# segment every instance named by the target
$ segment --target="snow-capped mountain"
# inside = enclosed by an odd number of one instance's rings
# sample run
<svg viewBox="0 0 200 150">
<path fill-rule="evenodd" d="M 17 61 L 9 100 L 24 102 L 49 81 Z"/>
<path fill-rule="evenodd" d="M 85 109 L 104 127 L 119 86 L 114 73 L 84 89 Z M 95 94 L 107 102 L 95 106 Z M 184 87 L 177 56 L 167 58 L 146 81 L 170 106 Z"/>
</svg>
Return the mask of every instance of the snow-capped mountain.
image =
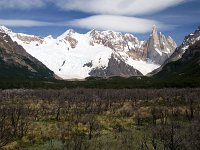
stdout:
<svg viewBox="0 0 200 150">
<path fill-rule="evenodd" d="M 177 46 L 175 42 L 170 36 L 167 38 L 160 32 L 158 36 L 157 29 L 154 25 L 153 29 L 152 34 L 151 34 L 149 39 L 146 41 L 145 45 L 147 52 L 147 58 L 153 61 L 154 63 L 162 65 L 165 61 L 168 58 L 172 55 L 174 51 Z"/>
<path fill-rule="evenodd" d="M 172 38 L 165 38 L 163 34 L 158 35 L 156 28 L 157 27 L 153 27 L 152 33 L 150 37 L 147 41 L 140 41 L 135 37 L 131 34 L 123 34 L 118 32 L 108 31 L 99 31 L 93 30 L 85 34 L 80 34 L 71 29 L 67 31 L 58 37 L 54 39 L 52 36 L 42 37 L 31 35 L 24 34 L 20 33 L 15 33 L 5 27 L 1 26 L 0 31 L 9 35 L 12 39 L 14 41 L 23 46 L 26 51 L 34 57 L 38 59 L 57 75 L 64 79 L 83 79 L 89 76 L 99 76 L 103 77 L 112 76 L 138 76 L 145 75 L 150 72 L 159 67 L 168 58 L 169 58 L 176 48 L 176 44 Z"/>
</svg>

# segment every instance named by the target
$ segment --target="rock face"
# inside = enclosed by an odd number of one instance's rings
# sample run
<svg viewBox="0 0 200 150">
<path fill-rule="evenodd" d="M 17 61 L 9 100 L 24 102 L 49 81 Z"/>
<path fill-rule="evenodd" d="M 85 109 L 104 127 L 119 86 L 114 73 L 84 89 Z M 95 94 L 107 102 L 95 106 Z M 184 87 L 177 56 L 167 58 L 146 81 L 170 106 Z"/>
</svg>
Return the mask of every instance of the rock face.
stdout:
<svg viewBox="0 0 200 150">
<path fill-rule="evenodd" d="M 91 42 L 90 40 L 91 45 L 94 45 L 94 43 L 103 45 L 112 49 L 115 51 L 125 51 L 134 50 L 141 46 L 141 43 L 137 38 L 130 34 L 125 34 L 123 35 L 122 33 L 110 31 L 105 31 L 101 32 L 99 31 L 93 30 L 90 32 Z"/>
<path fill-rule="evenodd" d="M 136 37 L 131 34 L 123 34 L 119 32 L 109 31 L 101 31 L 93 30 L 85 34 L 80 34 L 71 29 L 67 31 L 60 36 L 56 38 L 49 36 L 44 38 L 32 35 L 28 35 L 20 33 L 15 33 L 8 29 L 4 27 L 0 27 L 0 32 L 8 34 L 12 39 L 14 41 L 23 46 L 24 50 L 39 60 L 43 63 L 58 76 L 64 79 L 72 79 L 74 78 L 83 79 L 89 76 L 134 76 L 138 76 L 145 75 L 150 72 L 159 67 L 166 59 L 170 57 L 174 50 L 176 45 L 172 38 L 165 38 L 163 34 L 158 35 L 156 27 L 154 27 L 151 36 L 145 41 L 139 41 Z"/>
<path fill-rule="evenodd" d="M 69 43 L 71 48 L 74 48 L 72 49 L 76 48 L 76 47 L 78 43 L 78 41 L 74 38 L 71 36 L 76 33 L 75 32 L 73 29 L 71 29 L 67 31 L 60 40 L 61 42 L 64 41 L 65 43 Z"/>
<path fill-rule="evenodd" d="M 100 44 L 110 48 L 116 52 L 126 52 L 132 59 L 139 60 L 146 60 L 146 55 L 144 52 L 143 46 L 143 42 L 138 40 L 137 38 L 130 34 L 124 34 L 117 32 L 110 31 L 106 31 L 100 32 L 101 31 L 92 30 L 90 33 L 90 43 L 93 47 L 95 43 L 96 44 Z"/>
<path fill-rule="evenodd" d="M 21 78 L 53 78 L 54 75 L 52 71 L 51 71 L 45 66 L 40 62 L 25 51 L 23 47 L 19 45 L 10 38 L 10 36 L 5 33 L 1 32 L 3 33 L 0 33 L 0 72 L 0 77 L 4 77 Z"/>
<path fill-rule="evenodd" d="M 190 76 L 198 75 L 199 77 L 200 73 L 200 26 L 195 32 L 190 34 L 191 35 L 186 36 L 182 44 L 178 47 L 170 58 L 158 69 L 153 72 L 157 76 L 171 76 L 176 75 L 181 76 L 185 76 L 192 75 Z"/>
<path fill-rule="evenodd" d="M 94 68 L 89 74 L 92 76 L 102 77 L 119 76 L 123 77 L 138 76 L 142 76 L 142 73 L 135 69 L 131 66 L 127 64 L 118 56 L 114 54 L 112 54 L 111 58 L 109 60 L 108 66 L 106 67 L 98 68 Z"/>
<path fill-rule="evenodd" d="M 149 39 L 145 42 L 144 47 L 146 48 L 147 54 L 147 59 L 148 59 L 158 64 L 162 65 L 166 59 L 170 57 L 174 51 L 177 46 L 174 40 L 170 37 L 166 38 L 161 32 L 158 36 L 157 29 L 154 25 L 153 29 L 152 34 L 151 34 Z"/>
<path fill-rule="evenodd" d="M 43 44 L 44 41 L 43 38 L 36 36 L 29 36 L 21 34 L 16 34 L 16 37 L 20 40 L 27 44 L 30 44 L 32 42 L 38 42 L 39 44 Z"/>
</svg>

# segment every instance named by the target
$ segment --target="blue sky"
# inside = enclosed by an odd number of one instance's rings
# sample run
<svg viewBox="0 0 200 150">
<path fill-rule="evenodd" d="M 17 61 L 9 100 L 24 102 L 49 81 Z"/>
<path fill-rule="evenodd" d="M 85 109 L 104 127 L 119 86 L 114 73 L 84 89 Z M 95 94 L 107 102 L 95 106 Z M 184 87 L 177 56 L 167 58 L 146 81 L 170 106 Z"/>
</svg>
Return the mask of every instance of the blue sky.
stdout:
<svg viewBox="0 0 200 150">
<path fill-rule="evenodd" d="M 138 37 L 141 40 L 145 40 L 151 32 L 151 29 L 154 24 L 158 27 L 160 31 L 167 35 L 170 35 L 179 44 L 182 42 L 184 37 L 195 30 L 200 24 L 200 0 L 0 0 L 0 24 L 12 29 L 15 32 L 21 32 L 29 34 L 33 34 L 42 36 L 46 36 L 50 34 L 55 37 L 61 34 L 70 28 L 74 28 L 77 32 L 84 33 L 92 29 L 105 30 L 112 30 L 127 33 L 131 33 Z"/>
</svg>

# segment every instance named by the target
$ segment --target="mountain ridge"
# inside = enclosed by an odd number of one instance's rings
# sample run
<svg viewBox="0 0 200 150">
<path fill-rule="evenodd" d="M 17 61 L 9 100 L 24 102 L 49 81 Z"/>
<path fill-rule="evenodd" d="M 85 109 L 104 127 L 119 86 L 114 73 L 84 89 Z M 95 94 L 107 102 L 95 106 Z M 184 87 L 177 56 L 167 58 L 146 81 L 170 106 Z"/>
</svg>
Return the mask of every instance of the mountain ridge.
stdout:
<svg viewBox="0 0 200 150">
<path fill-rule="evenodd" d="M 1 27 L 0 32 L 5 32 L 11 36 L 12 40 L 23 46 L 26 51 L 34 57 L 41 61 L 44 64 L 58 76 L 64 79 L 73 79 L 71 78 L 83 79 L 90 76 L 96 76 L 100 75 L 101 77 L 116 76 L 122 76 L 126 77 L 131 76 L 140 76 L 145 75 L 153 70 L 157 68 L 162 64 L 163 60 L 167 59 L 173 52 L 176 46 L 175 42 L 171 39 L 166 38 L 161 33 L 158 35 L 156 27 L 153 27 L 152 35 L 145 41 L 139 41 L 134 35 L 130 34 L 123 34 L 119 32 L 109 31 L 102 31 L 92 30 L 84 34 L 80 34 L 71 29 L 66 31 L 61 35 L 56 38 L 51 37 L 53 36 L 42 37 L 31 35 L 24 34 L 20 33 L 15 33 L 5 27 Z M 165 48 L 164 45 L 168 45 Z M 154 53 L 151 56 L 150 53 Z M 90 63 L 90 66 L 86 65 Z M 154 46 L 156 42 L 156 47 Z M 128 71 L 124 70 L 128 69 Z M 113 66 L 114 68 L 110 67 Z"/>
</svg>

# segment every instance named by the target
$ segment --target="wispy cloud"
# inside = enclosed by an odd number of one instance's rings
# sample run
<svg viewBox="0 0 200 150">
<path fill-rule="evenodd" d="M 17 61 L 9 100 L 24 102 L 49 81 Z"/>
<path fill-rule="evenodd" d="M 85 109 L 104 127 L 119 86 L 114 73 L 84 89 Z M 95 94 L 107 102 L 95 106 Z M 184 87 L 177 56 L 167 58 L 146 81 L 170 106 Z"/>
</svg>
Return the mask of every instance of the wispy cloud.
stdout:
<svg viewBox="0 0 200 150">
<path fill-rule="evenodd" d="M 66 23 L 69 25 L 81 28 L 90 29 L 94 28 L 100 30 L 113 30 L 123 32 L 124 32 L 145 33 L 150 31 L 153 25 L 157 25 L 159 28 L 164 29 L 171 27 L 173 27 L 169 25 L 165 25 L 160 22 L 153 20 L 136 18 L 134 17 L 117 16 L 107 15 L 95 15 L 97 16 L 93 16 L 81 19 L 77 19 Z"/>
<path fill-rule="evenodd" d="M 47 26 L 67 26 L 65 25 L 71 26 L 88 29 L 92 29 L 93 28 L 101 30 L 113 30 L 122 32 L 145 33 L 149 32 L 153 25 L 157 25 L 161 29 L 165 29 L 173 27 L 173 26 L 154 20 L 142 18 L 141 16 L 143 15 L 155 13 L 163 10 L 167 8 L 175 6 L 187 1 L 192 1 L 190 0 L 0 0 L 0 9 L 29 9 L 40 8 L 45 7 L 49 5 L 53 5 L 65 11 L 72 11 L 86 12 L 91 14 L 91 16 L 85 18 L 81 18 L 73 20 L 66 22 L 56 22 L 58 23 L 50 22 L 46 22 L 34 20 L 12 19 L 0 19 L 0 24 L 3 25 L 13 27 L 24 27 Z M 140 18 L 137 16 L 140 15 Z"/>
<path fill-rule="evenodd" d="M 33 20 L 29 20 L 13 19 L 0 19 L 0 25 L 3 25 L 11 27 L 30 27 L 45 26 L 58 26 L 62 24 L 50 23 L 52 22 L 46 22 Z"/>
<path fill-rule="evenodd" d="M 145 14 L 154 13 L 179 4 L 184 2 L 187 0 L 113 0 L 72 0 L 58 0 L 54 2 L 56 5 L 64 10 L 73 10 L 85 12 L 100 14 L 120 15 L 138 15 Z"/>
<path fill-rule="evenodd" d="M 121 15 L 126 15 L 130 16 L 153 13 L 166 9 L 166 8 L 174 6 L 191 0 L 113 0 L 63 0 L 0 0 L 0 9 L 5 8 L 23 9 L 40 8 L 49 4 L 54 5 L 64 10 L 69 11 L 73 10 L 78 11 L 92 13 L 98 14 Z"/>
<path fill-rule="evenodd" d="M 151 29 L 153 25 L 157 25 L 159 29 L 167 29 L 172 27 L 174 26 L 169 25 L 165 25 L 162 23 L 154 20 L 137 18 L 135 17 L 116 16 L 110 15 L 96 15 L 90 17 L 72 20 L 73 21 L 59 22 L 46 22 L 34 20 L 13 19 L 0 19 L 0 25 L 2 25 L 10 27 L 34 27 L 49 26 L 53 26 L 57 27 L 62 26 L 66 26 L 77 27 L 87 29 L 109 30 L 113 30 L 121 32 L 145 33 L 146 33 L 152 30 Z"/>
</svg>

